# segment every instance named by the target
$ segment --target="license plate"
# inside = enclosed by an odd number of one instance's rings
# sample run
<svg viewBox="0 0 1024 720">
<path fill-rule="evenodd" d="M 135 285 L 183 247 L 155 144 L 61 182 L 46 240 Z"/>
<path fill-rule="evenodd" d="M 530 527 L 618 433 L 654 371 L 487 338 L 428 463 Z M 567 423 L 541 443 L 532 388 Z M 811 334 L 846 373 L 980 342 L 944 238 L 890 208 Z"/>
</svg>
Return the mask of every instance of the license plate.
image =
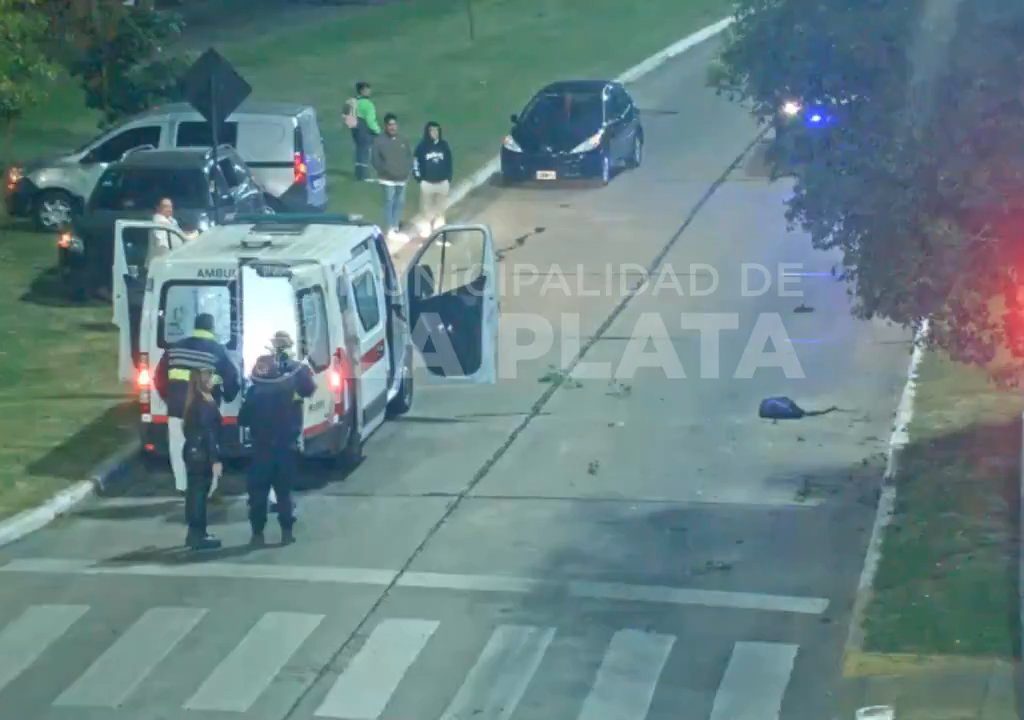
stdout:
<svg viewBox="0 0 1024 720">
<path fill-rule="evenodd" d="M 536 171 L 536 180 L 555 180 L 557 176 L 555 171 Z"/>
</svg>

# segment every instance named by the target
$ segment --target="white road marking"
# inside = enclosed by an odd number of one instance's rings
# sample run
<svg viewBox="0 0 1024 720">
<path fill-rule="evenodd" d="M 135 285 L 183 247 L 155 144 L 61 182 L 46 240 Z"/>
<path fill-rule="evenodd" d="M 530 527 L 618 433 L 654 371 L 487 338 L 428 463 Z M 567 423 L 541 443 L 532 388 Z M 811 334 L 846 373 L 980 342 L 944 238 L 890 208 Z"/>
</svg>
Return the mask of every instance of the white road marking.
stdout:
<svg viewBox="0 0 1024 720">
<path fill-rule="evenodd" d="M 76 605 L 35 605 L 28 608 L 18 617 L 0 631 L 0 690 L 29 667 L 88 610 L 88 606 Z"/>
<path fill-rule="evenodd" d="M 597 674 L 595 683 L 583 705 L 579 720 L 642 720 L 646 717 L 664 665 L 675 641 L 675 636 L 650 633 L 633 630 L 622 630 L 614 634 Z"/>
<path fill-rule="evenodd" d="M 318 717 L 341 718 L 348 720 L 375 720 L 379 718 L 402 679 L 439 625 L 438 621 L 394 618 L 381 621 L 335 683 L 315 714 Z"/>
<path fill-rule="evenodd" d="M 751 642 L 736 642 L 734 648 L 714 701 L 710 720 L 778 720 L 785 691 L 789 681 L 798 649 L 798 645 L 775 643 Z"/>
<path fill-rule="evenodd" d="M 206 613 L 205 609 L 177 607 L 151 608 L 137 621 L 111 646 L 69 687 L 53 703 L 60 706 L 118 707 L 145 679 L 151 672 L 194 627 Z"/>
<path fill-rule="evenodd" d="M 527 626 L 504 625 L 497 628 L 491 636 L 479 659 L 470 671 L 455 697 L 442 716 L 440 720 L 469 720 L 480 717 L 489 720 L 506 720 L 511 717 L 540 664 L 548 646 L 554 637 L 555 629 Z"/>
<path fill-rule="evenodd" d="M 268 612 L 258 621 L 237 646 L 215 669 L 184 707 L 190 710 L 233 712 L 247 712 L 307 638 L 323 620 L 324 615 L 286 612 Z"/>
<path fill-rule="evenodd" d="M 830 602 L 825 598 L 683 588 L 666 586 L 587 581 L 561 582 L 537 578 L 420 572 L 408 572 L 398 577 L 396 585 L 400 587 L 488 592 L 564 594 L 591 599 L 729 608 L 746 610 L 818 615 L 824 613 Z M 189 578 L 193 577 L 365 585 L 385 587 L 397 578 L 397 571 L 390 570 L 320 566 L 285 566 L 212 562 L 189 565 L 136 564 L 96 565 L 87 560 L 33 558 L 16 560 L 0 566 L 0 573 L 39 573 Z"/>
</svg>

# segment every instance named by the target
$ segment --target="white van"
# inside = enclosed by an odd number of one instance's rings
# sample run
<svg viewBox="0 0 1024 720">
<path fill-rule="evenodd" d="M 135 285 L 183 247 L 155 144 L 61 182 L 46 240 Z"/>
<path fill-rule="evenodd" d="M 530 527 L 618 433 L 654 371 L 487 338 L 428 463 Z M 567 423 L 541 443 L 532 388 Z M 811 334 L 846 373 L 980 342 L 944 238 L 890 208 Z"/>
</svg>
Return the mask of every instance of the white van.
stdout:
<svg viewBox="0 0 1024 720">
<path fill-rule="evenodd" d="M 135 150 L 210 147 L 212 143 L 210 126 L 195 109 L 184 103 L 172 103 L 151 109 L 108 130 L 68 155 L 26 163 L 23 167 L 8 168 L 6 204 L 9 215 L 32 217 L 39 229 L 56 230 L 67 225 L 75 212 L 80 210 L 106 168 Z M 252 171 L 254 177 L 265 193 L 268 204 L 276 211 L 302 212 L 325 210 L 327 203 L 325 151 L 314 107 L 302 104 L 246 101 L 226 119 L 219 131 L 218 143 L 233 146 Z"/>
<path fill-rule="evenodd" d="M 490 229 L 483 225 L 445 227 L 429 238 L 413 259 L 401 284 L 380 228 L 328 215 L 280 215 L 245 218 L 210 230 L 194 241 L 183 245 L 141 267 L 130 238 L 160 226 L 144 221 L 118 221 L 115 233 L 114 322 L 120 329 L 119 376 L 137 385 L 143 448 L 147 455 L 167 455 L 167 407 L 152 387 L 151 373 L 170 344 L 191 334 L 194 317 L 202 311 L 214 315 L 217 335 L 247 379 L 274 332 L 284 329 L 296 339 L 297 356 L 311 365 L 319 389 L 304 404 L 303 454 L 358 460 L 362 442 L 387 418 L 409 411 L 413 396 L 413 345 L 418 347 L 430 380 L 445 383 L 495 383 L 498 312 L 494 248 Z M 222 406 L 224 421 L 223 445 L 227 456 L 244 456 L 250 448 L 246 435 L 236 424 L 242 396 Z M 133 322 L 128 284 L 144 287 L 140 317 Z M 137 352 L 133 352 L 135 327 L 138 333 Z"/>
</svg>

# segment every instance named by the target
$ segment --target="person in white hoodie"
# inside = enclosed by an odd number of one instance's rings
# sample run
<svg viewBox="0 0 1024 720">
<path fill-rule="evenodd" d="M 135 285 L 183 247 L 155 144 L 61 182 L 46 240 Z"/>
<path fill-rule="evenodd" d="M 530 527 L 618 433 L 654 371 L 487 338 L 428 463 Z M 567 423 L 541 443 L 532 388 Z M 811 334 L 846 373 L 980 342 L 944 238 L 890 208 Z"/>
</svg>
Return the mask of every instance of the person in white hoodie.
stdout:
<svg viewBox="0 0 1024 720">
<path fill-rule="evenodd" d="M 149 237 L 149 251 L 147 255 L 147 265 L 156 257 L 167 254 L 181 242 L 170 230 L 151 229 Z M 193 240 L 199 235 L 195 232 L 184 233 L 174 216 L 174 208 L 172 198 L 164 197 L 158 201 L 152 221 L 182 233 L 187 240 Z"/>
</svg>

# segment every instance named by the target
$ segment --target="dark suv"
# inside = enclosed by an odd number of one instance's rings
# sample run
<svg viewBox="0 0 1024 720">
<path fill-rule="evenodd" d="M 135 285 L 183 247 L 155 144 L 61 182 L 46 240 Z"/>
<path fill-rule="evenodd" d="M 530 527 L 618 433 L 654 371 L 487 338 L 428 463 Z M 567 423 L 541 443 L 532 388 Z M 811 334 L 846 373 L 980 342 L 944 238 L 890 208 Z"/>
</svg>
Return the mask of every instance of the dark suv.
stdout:
<svg viewBox="0 0 1024 720">
<path fill-rule="evenodd" d="M 212 148 L 137 151 L 106 169 L 89 198 L 81 215 L 75 217 L 71 228 L 63 229 L 58 240 L 59 268 L 68 290 L 77 298 L 110 288 L 115 224 L 117 220 L 151 220 L 161 198 L 169 197 L 174 203 L 176 220 L 184 231 L 203 231 L 211 225 L 226 221 L 238 214 L 255 214 L 267 212 L 263 191 L 254 180 L 251 172 L 235 150 L 226 145 L 217 150 L 216 163 Z"/>
</svg>

